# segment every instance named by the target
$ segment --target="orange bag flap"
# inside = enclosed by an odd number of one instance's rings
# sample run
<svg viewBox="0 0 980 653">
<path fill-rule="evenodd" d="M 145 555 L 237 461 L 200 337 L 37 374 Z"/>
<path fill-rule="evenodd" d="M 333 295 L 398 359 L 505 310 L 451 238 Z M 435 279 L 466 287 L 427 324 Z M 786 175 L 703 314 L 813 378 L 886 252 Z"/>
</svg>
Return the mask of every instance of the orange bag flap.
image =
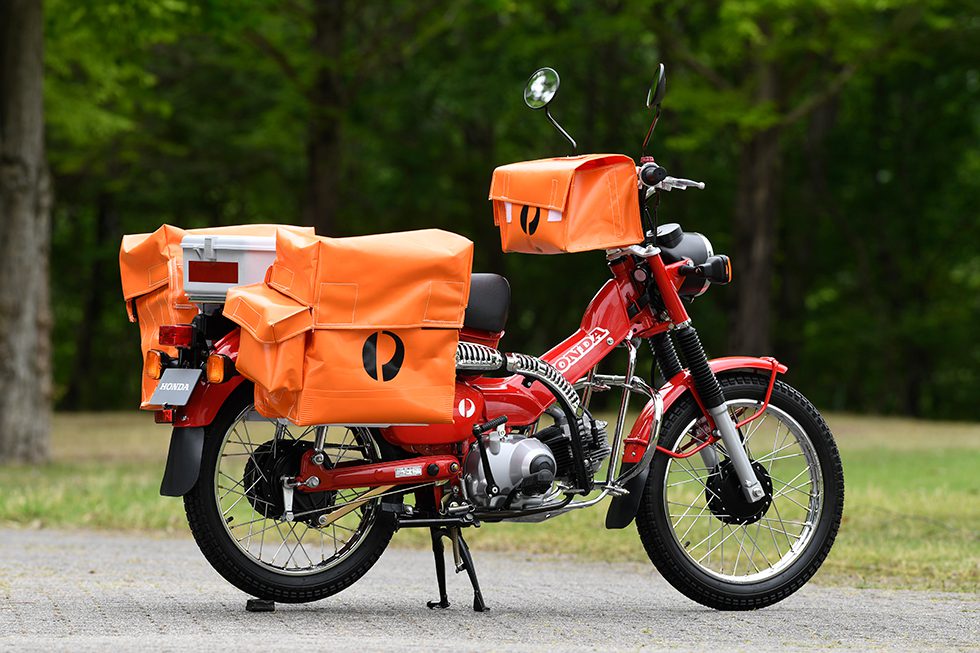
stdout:
<svg viewBox="0 0 980 653">
<path fill-rule="evenodd" d="M 278 343 L 312 329 L 313 324 L 311 311 L 308 307 L 261 283 L 249 285 L 235 287 L 229 290 L 223 311 L 223 315 L 243 328 L 257 341 L 267 344 Z"/>
<path fill-rule="evenodd" d="M 170 260 L 176 261 L 175 271 L 180 268 L 182 259 L 180 243 L 185 234 L 214 235 L 273 236 L 280 230 L 313 236 L 314 228 L 268 224 L 240 225 L 187 230 L 165 224 L 152 233 L 145 234 L 125 235 L 122 240 L 119 257 L 123 296 L 127 301 L 167 284 L 171 273 Z"/>
<path fill-rule="evenodd" d="M 313 308 L 314 327 L 319 328 L 344 329 L 375 328 L 461 328 L 466 305 L 468 301 L 473 250 L 473 243 L 460 235 L 435 229 L 345 238 L 325 238 L 279 232 L 277 236 L 277 258 L 269 273 L 269 285 L 287 296 Z"/>
<path fill-rule="evenodd" d="M 168 283 L 170 278 L 169 260 L 180 257 L 180 242 L 186 232 L 182 229 L 165 224 L 152 233 L 147 234 L 125 235 L 122 240 L 120 251 L 120 266 L 123 294 L 126 301 L 147 293 Z"/>
<path fill-rule="evenodd" d="M 498 167 L 494 170 L 488 199 L 544 208 L 564 212 L 576 170 L 605 166 L 619 165 L 628 166 L 631 175 L 635 175 L 635 162 L 627 156 L 619 154 L 587 154 L 584 155 L 519 162 Z"/>
<path fill-rule="evenodd" d="M 267 282 L 269 286 L 307 306 L 312 306 L 315 301 L 315 288 L 317 267 L 320 250 L 320 238 L 312 234 L 299 234 L 284 230 L 276 232 L 276 260 L 267 273 Z"/>
</svg>

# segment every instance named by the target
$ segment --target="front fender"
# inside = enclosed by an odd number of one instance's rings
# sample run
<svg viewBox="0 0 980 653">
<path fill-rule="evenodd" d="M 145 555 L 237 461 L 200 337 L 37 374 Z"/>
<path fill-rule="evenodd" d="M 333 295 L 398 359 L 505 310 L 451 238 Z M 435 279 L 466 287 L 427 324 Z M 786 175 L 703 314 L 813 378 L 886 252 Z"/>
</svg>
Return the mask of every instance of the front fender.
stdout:
<svg viewBox="0 0 980 653">
<path fill-rule="evenodd" d="M 607 514 L 606 528 L 624 528 L 634 519 L 649 471 L 649 467 L 627 483 L 628 494 L 614 497 L 610 504 Z M 621 469 L 626 470 L 639 462 L 649 447 L 655 410 L 651 400 L 641 412 L 625 441 Z M 789 369 L 772 357 L 754 357 L 735 356 L 713 359 L 708 362 L 715 375 L 728 371 L 744 369 L 749 370 L 761 370 L 771 374 L 773 368 L 782 375 Z M 663 412 L 665 416 L 672 405 L 686 393 L 693 390 L 693 379 L 688 370 L 682 370 L 659 389 L 663 399 Z"/>
</svg>

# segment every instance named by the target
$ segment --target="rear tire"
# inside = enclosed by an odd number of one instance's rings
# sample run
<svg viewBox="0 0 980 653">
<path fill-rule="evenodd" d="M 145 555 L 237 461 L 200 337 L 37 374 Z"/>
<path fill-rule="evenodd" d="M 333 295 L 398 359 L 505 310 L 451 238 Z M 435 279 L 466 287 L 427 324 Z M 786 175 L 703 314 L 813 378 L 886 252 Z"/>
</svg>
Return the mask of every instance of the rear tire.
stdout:
<svg viewBox="0 0 980 653">
<path fill-rule="evenodd" d="M 191 531 L 199 548 L 213 568 L 228 581 L 246 593 L 261 599 L 290 603 L 310 602 L 338 593 L 360 579 L 379 558 L 392 537 L 395 525 L 389 514 L 380 510 L 381 499 L 374 499 L 359 510 L 370 522 L 355 548 L 333 565 L 317 571 L 310 556 L 311 569 L 301 573 L 278 568 L 262 561 L 261 548 L 258 559 L 247 553 L 233 535 L 222 514 L 216 471 L 224 445 L 235 427 L 252 407 L 252 386 L 247 384 L 235 392 L 221 409 L 212 424 L 205 429 L 205 439 L 199 478 L 193 489 L 184 497 L 185 511 Z M 271 521 L 270 532 L 281 532 L 283 528 L 307 529 L 307 525 L 268 518 L 254 510 L 261 500 L 242 495 L 244 506 L 237 508 L 239 515 L 244 507 L 263 528 Z M 374 437 L 378 455 L 391 448 L 380 437 Z M 288 542 L 288 529 L 283 541 Z M 309 527 L 305 533 L 318 529 Z"/>
<path fill-rule="evenodd" d="M 809 401 L 789 385 L 776 380 L 768 413 L 743 428 L 742 439 L 748 439 L 750 449 L 762 443 L 751 440 L 755 424 L 764 429 L 763 417 L 776 416 L 776 424 L 784 424 L 802 453 L 794 454 L 793 441 L 778 450 L 779 426 L 773 438 L 772 453 L 749 454 L 772 471 L 774 462 L 801 456 L 809 480 L 795 479 L 780 488 L 777 468 L 772 477 L 773 506 L 805 507 L 799 522 L 785 521 L 770 506 L 759 515 L 730 499 L 731 507 L 722 510 L 714 490 L 721 488 L 720 471 L 715 479 L 700 454 L 678 461 L 660 453 L 655 454 L 636 520 L 640 537 L 651 561 L 670 584 L 695 602 L 720 610 L 750 610 L 769 606 L 791 595 L 814 575 L 831 549 L 841 521 L 844 495 L 843 471 L 839 454 L 827 424 Z M 739 406 L 739 418 L 752 414 L 764 398 L 770 377 L 739 371 L 718 376 L 728 406 Z M 661 432 L 660 445 L 673 451 L 688 442 L 703 416 L 692 395 L 686 394 L 667 412 Z M 730 538 L 729 548 L 739 547 L 734 563 L 725 557 L 725 535 Z M 725 469 L 723 448 L 718 447 L 723 462 L 712 470 Z M 805 438 L 792 432 L 793 424 L 800 428 Z M 795 528 L 801 529 L 794 544 Z M 786 552 L 780 549 L 784 537 Z M 680 477 L 667 475 L 680 471 Z"/>
</svg>

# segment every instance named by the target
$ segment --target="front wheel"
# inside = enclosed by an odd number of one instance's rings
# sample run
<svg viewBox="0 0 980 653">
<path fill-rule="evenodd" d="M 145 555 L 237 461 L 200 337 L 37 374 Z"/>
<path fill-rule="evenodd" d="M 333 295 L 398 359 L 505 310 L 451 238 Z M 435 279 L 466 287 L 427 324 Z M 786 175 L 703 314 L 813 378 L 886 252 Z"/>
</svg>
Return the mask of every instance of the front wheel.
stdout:
<svg viewBox="0 0 980 653">
<path fill-rule="evenodd" d="M 244 386 L 230 398 L 206 432 L 200 474 L 196 485 L 184 498 L 187 518 L 196 542 L 208 561 L 225 579 L 247 593 L 260 598 L 293 603 L 313 601 L 337 593 L 364 575 L 383 553 L 395 528 L 390 516 L 381 510 L 381 502 L 397 499 L 368 488 L 312 493 L 293 492 L 293 520 L 286 520 L 281 478 L 297 475 L 301 456 L 314 446 L 317 429 L 297 427 L 283 420 L 264 419 L 252 406 L 251 386 Z M 325 466 L 367 463 L 383 459 L 382 449 L 391 447 L 366 428 L 322 427 Z"/>
<path fill-rule="evenodd" d="M 813 405 L 791 386 L 776 380 L 768 408 L 739 432 L 761 483 L 768 493 L 765 499 L 749 504 L 742 493 L 721 441 L 688 458 L 676 458 L 656 453 L 637 515 L 637 529 L 649 557 L 667 581 L 686 596 L 706 606 L 727 610 L 748 610 L 769 606 L 791 595 L 811 578 L 828 554 L 841 522 L 844 492 L 842 464 L 830 430 Z M 690 451 L 709 434 L 705 419 L 690 393 L 669 410 L 661 430 L 660 445 L 674 452 Z M 737 421 L 751 415 L 763 404 L 769 377 L 741 372 L 718 376 L 728 408 Z"/>
</svg>

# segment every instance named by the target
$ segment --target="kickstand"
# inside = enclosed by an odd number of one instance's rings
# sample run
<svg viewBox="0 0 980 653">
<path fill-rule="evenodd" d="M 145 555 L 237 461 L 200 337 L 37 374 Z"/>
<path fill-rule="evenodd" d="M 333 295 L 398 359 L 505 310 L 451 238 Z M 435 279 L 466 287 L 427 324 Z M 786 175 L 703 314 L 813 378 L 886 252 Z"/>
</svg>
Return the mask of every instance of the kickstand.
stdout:
<svg viewBox="0 0 980 653">
<path fill-rule="evenodd" d="M 450 529 L 433 527 L 430 531 L 435 562 L 437 579 L 440 596 L 440 600 L 427 602 L 427 607 L 431 609 L 444 609 L 450 606 L 447 595 L 443 537 L 448 537 L 452 541 L 456 573 L 465 570 L 473 587 L 474 593 L 473 610 L 479 612 L 484 612 L 489 610 L 484 601 L 469 548 L 462 536 L 458 527 L 454 527 Z"/>
<path fill-rule="evenodd" d="M 485 612 L 489 610 L 484 601 L 476 574 L 471 553 L 468 546 L 462 536 L 457 526 L 453 535 L 454 548 L 458 550 L 459 554 L 462 559 L 462 563 L 457 565 L 456 569 L 457 573 L 464 567 L 474 590 L 474 597 L 473 610 L 479 612 Z"/>
<path fill-rule="evenodd" d="M 435 560 L 436 574 L 440 597 L 439 601 L 428 601 L 426 606 L 430 609 L 444 609 L 450 606 L 447 595 L 445 562 L 444 557 L 444 547 L 442 541 L 443 535 L 448 536 L 448 532 L 444 528 L 432 527 L 430 531 L 432 544 L 432 548 Z"/>
</svg>

